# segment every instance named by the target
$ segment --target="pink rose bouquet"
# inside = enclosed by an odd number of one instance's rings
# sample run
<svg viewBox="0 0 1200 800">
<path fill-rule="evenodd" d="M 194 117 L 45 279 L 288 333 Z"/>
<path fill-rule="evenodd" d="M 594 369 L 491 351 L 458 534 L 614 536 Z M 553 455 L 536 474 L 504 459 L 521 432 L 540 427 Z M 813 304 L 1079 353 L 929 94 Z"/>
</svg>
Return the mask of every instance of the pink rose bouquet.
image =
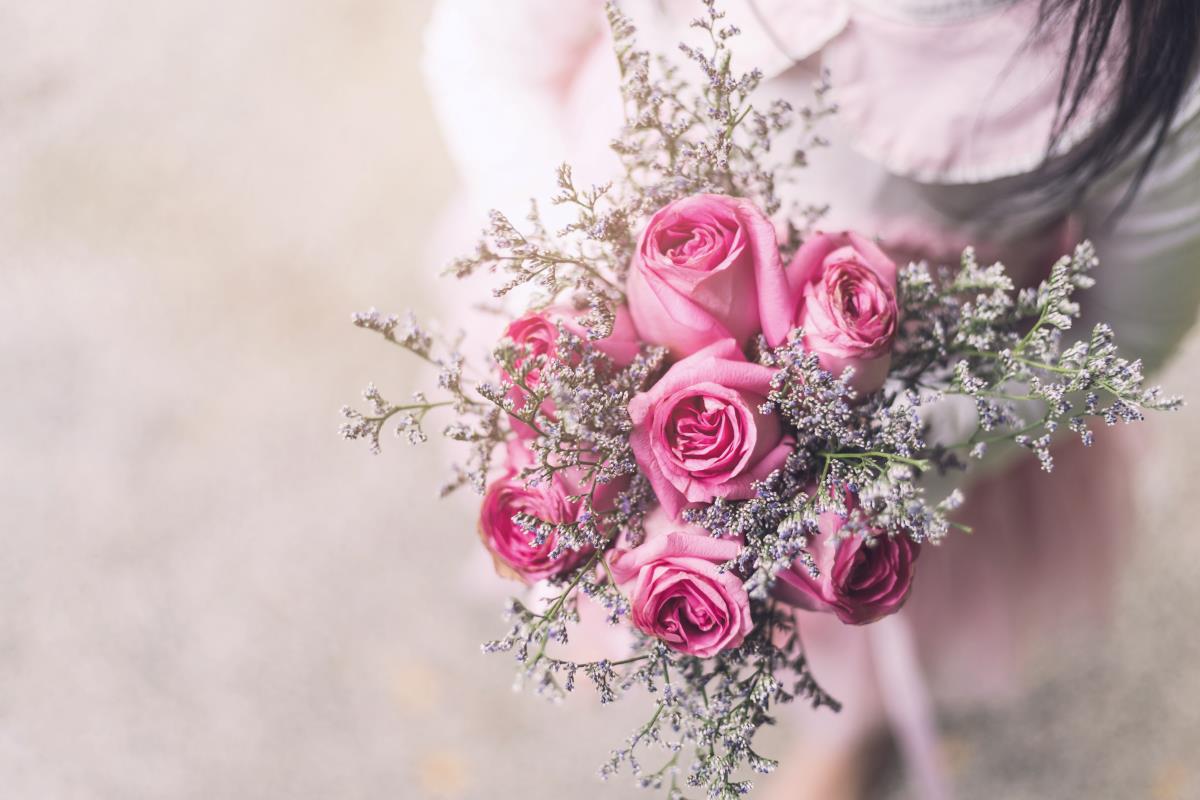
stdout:
<svg viewBox="0 0 1200 800">
<path fill-rule="evenodd" d="M 707 48 L 683 47 L 702 75 L 698 85 L 653 71 L 651 55 L 635 46 L 632 21 L 609 6 L 627 115 L 615 146 L 623 179 L 592 186 L 579 186 L 567 165 L 559 170 L 556 202 L 574 215 L 551 226 L 534 210 L 524 226 L 495 211 L 475 253 L 451 264 L 454 275 L 503 274 L 498 297 L 522 286 L 525 308 L 508 308 L 511 321 L 482 366 L 408 318 L 364 312 L 353 321 L 436 366 L 438 394 L 394 402 L 369 385 L 362 410 L 345 407 L 342 434 L 378 451 L 382 432 L 391 429 L 414 444 L 425 440 L 429 414 L 448 414 L 441 432 L 467 450 L 443 491 L 469 487 L 482 495 L 478 528 L 499 572 L 530 587 L 508 605 L 509 628 L 484 651 L 513 653 L 522 675 L 546 695 L 559 696 L 586 678 L 605 703 L 638 686 L 656 703 L 652 718 L 603 768 L 639 772 L 664 742 L 663 767 L 642 777 L 647 786 L 684 780 L 717 799 L 740 797 L 750 788 L 737 769 L 769 770 L 774 763 L 755 754 L 753 736 L 795 694 L 816 706 L 838 707 L 811 672 L 801 643 L 806 609 L 857 627 L 896 613 L 914 591 L 916 557 L 937 558 L 936 545 L 952 533 L 960 492 L 929 498 L 925 473 L 953 474 L 998 441 L 1024 448 L 1050 470 L 1052 437 L 1069 433 L 1090 444 L 1092 424 L 1139 421 L 1146 410 L 1176 408 L 1179 401 L 1144 385 L 1140 363 L 1121 357 L 1108 327 L 1099 324 L 1073 345 L 1069 336 L 1096 253 L 1086 242 L 1055 263 L 1037 289 L 1017 293 L 1002 266 L 980 267 L 969 248 L 958 266 L 896 265 L 869 232 L 819 232 L 817 213 L 783 203 L 776 191 L 807 160 L 790 105 L 757 99 L 758 72 L 731 69 L 730 30 L 708 2 L 697 26 L 707 31 Z M 574 662 L 562 648 L 598 608 L 618 631 L 621 650 L 594 661 Z M 959 441 L 928 441 L 926 422 L 943 397 L 965 397 L 978 413 L 978 428 Z M 822 85 L 802 118 L 815 122 L 830 112 Z"/>
</svg>

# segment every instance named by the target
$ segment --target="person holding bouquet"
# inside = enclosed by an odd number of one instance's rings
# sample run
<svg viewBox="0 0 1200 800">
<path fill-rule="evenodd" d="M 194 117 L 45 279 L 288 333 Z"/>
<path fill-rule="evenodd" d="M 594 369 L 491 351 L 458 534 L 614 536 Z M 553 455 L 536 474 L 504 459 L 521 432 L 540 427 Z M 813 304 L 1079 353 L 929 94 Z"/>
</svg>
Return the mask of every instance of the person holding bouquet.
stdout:
<svg viewBox="0 0 1200 800">
<path fill-rule="evenodd" d="M 837 112 L 822 122 L 822 146 L 812 150 L 804 181 L 778 189 L 788 200 L 830 207 L 800 252 L 821 279 L 802 282 L 803 303 L 766 309 L 760 283 L 758 307 L 727 307 L 758 264 L 691 282 L 672 259 L 721 258 L 722 241 L 712 240 L 712 251 L 675 251 L 668 240 L 678 219 L 728 217 L 744 233 L 747 258 L 765 258 L 758 243 L 786 235 L 731 198 L 689 198 L 652 219 L 629 281 L 629 311 L 640 335 L 682 356 L 657 388 L 631 405 L 635 450 L 669 516 L 697 498 L 733 496 L 778 464 L 787 445 L 746 399 L 767 393 L 734 353 L 760 326 L 773 347 L 796 325 L 821 341 L 833 370 L 851 361 L 862 391 L 886 375 L 895 265 L 914 260 L 951 265 L 970 243 L 983 261 L 1002 260 L 1018 283 L 1031 287 L 1046 277 L 1052 263 L 1085 237 L 1094 243 L 1101 262 L 1096 289 L 1082 297 L 1083 320 L 1109 322 L 1128 349 L 1152 370 L 1164 362 L 1193 323 L 1200 298 L 1200 9 L 1187 0 L 731 0 L 723 8 L 740 31 L 739 56 L 762 68 L 765 92 L 805 107 L 814 85 L 828 75 Z M 1104 435 L 1085 461 L 1076 440 L 1055 443 L 1055 473 L 1038 477 L 1039 461 L 1013 452 L 978 474 L 958 518 L 987 535 L 948 540 L 936 557 L 920 560 L 921 581 L 878 591 L 882 606 L 860 603 L 832 560 L 814 582 L 801 570 L 784 576 L 783 589 L 796 605 L 812 663 L 832 694 L 855 698 L 840 715 L 808 715 L 790 767 L 805 776 L 787 797 L 855 798 L 862 788 L 861 753 L 880 726 L 903 717 L 880 687 L 932 688 L 941 702 L 1003 697 L 1026 646 L 1057 627 L 1104 610 L 1116 549 L 1132 536 L 1134 454 L 1117 435 Z M 430 92 L 465 187 L 445 229 L 467 242 L 489 207 L 520 208 L 563 160 L 596 183 L 616 175 L 620 165 L 606 145 L 622 119 L 616 67 L 599 0 L 440 0 L 428 29 L 425 65 Z M 673 525 L 655 517 L 653 547 L 614 559 L 616 577 L 645 592 L 647 610 L 665 601 L 656 582 L 638 583 L 647 565 L 672 565 L 695 544 Z M 696 0 L 627 0 L 651 48 L 670 53 L 700 9 Z M 701 630 L 648 610 L 644 625 L 700 649 L 736 640 L 745 628 L 738 611 Z M 852 286 L 862 323 L 839 324 L 822 294 L 829 271 L 839 286 Z M 935 436 L 950 441 L 975 424 L 974 409 L 950 407 L 929 421 Z M 737 590 L 705 571 L 696 579 L 720 599 L 694 609 L 696 620 L 737 605 Z M 756 437 L 733 462 L 708 463 L 715 442 L 746 429 Z M 916 548 L 880 555 L 837 552 L 838 559 L 890 558 L 887 576 L 917 569 Z M 679 391 L 716 374 L 729 385 L 681 396 Z M 904 670 L 914 646 L 929 681 Z M 909 603 L 897 619 L 860 627 L 895 608 L 906 597 Z M 680 426 L 669 445 L 658 439 L 662 418 Z M 696 307 L 717 324 L 687 324 Z M 929 743 L 916 742 L 913 758 L 930 760 Z M 715 420 L 741 420 L 731 434 Z"/>
</svg>

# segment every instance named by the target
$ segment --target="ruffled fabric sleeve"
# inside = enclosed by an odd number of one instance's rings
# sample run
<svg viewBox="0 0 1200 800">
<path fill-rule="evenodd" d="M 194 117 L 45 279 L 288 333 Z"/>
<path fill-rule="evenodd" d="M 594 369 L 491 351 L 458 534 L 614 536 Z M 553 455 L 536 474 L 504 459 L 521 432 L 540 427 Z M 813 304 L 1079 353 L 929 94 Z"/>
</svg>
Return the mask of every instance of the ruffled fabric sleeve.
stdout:
<svg viewBox="0 0 1200 800">
<path fill-rule="evenodd" d="M 441 0 L 435 5 L 426 33 L 422 68 L 442 134 L 468 194 L 467 201 L 473 211 L 496 207 L 522 213 L 530 196 L 548 196 L 553 190 L 553 168 L 566 157 L 571 124 L 568 97 L 591 52 L 607 41 L 602 0 Z"/>
<path fill-rule="evenodd" d="M 617 70 L 602 0 L 438 0 L 426 30 L 423 71 L 444 139 L 466 191 L 464 206 L 476 214 L 493 207 L 522 212 L 530 196 L 547 197 L 555 193 L 553 170 L 567 160 L 581 179 L 597 183 L 619 174 L 619 165 L 608 146 L 622 121 Z M 845 26 L 849 16 L 847 0 L 729 0 L 723 22 L 743 31 L 738 43 L 742 67 L 758 66 L 767 78 L 775 77 L 823 46 Z M 704 9 L 696 0 L 627 0 L 621 5 L 638 27 L 638 46 L 676 57 L 679 41 L 701 42 L 704 36 L 689 25 Z"/>
</svg>

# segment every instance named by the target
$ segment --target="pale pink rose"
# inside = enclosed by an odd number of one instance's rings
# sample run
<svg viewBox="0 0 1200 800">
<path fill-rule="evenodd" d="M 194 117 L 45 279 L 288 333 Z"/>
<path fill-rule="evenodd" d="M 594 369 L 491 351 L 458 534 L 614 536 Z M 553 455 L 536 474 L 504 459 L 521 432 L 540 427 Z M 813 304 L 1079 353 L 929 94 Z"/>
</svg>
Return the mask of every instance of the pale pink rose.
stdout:
<svg viewBox="0 0 1200 800">
<path fill-rule="evenodd" d="M 645 520 L 646 540 L 634 549 L 615 549 L 608 555 L 610 568 L 618 584 L 630 599 L 632 621 L 640 630 L 661 640 L 674 650 L 703 658 L 711 657 L 724 650 L 738 646 L 753 627 L 749 598 L 741 579 L 731 571 L 720 571 L 720 565 L 736 557 L 741 547 L 737 540 L 713 538 L 700 527 L 674 523 L 660 508 Z"/>
<path fill-rule="evenodd" d="M 528 313 L 509 324 L 502 335 L 515 343 L 529 347 L 529 354 L 517 360 L 517 367 L 529 360 L 541 356 L 551 359 L 557 357 L 558 322 L 562 322 L 567 331 L 584 340 L 609 357 L 617 368 L 628 366 L 638 354 L 640 344 L 626 306 L 618 306 L 612 334 L 603 339 L 589 341 L 587 331 L 578 321 L 582 313 L 570 307 L 554 306 L 542 311 Z M 537 434 L 532 428 L 516 419 L 510 418 L 514 432 L 525 439 Z M 525 375 L 525 382 L 530 389 L 536 389 L 540 380 L 540 367 L 534 367 Z M 515 402 L 517 408 L 521 408 L 527 395 L 524 389 L 514 386 L 507 395 Z M 547 400 L 542 409 L 548 416 L 553 414 L 553 404 Z M 511 382 L 514 378 L 503 370 L 500 377 Z"/>
<path fill-rule="evenodd" d="M 813 611 L 834 613 L 843 623 L 858 625 L 874 622 L 899 610 L 907 598 L 915 573 L 915 563 L 921 547 L 903 534 L 892 535 L 873 529 L 869 541 L 856 533 L 839 537 L 839 533 L 846 524 L 846 519 L 833 511 L 822 514 L 819 520 L 819 534 L 810 541 L 809 551 L 813 556 L 819 575 L 813 579 L 808 567 L 798 559 L 789 569 L 779 572 L 773 591 L 775 597 L 790 604 Z"/>
<path fill-rule="evenodd" d="M 653 215 L 642 234 L 631 267 L 627 288 L 631 314 L 640 337 L 649 343 L 667 347 L 678 359 L 720 339 L 733 338 L 741 348 L 759 331 L 759 281 L 773 288 L 783 284 L 783 272 L 773 225 L 749 200 L 719 195 L 705 194 L 686 197 L 668 204 Z"/>
<path fill-rule="evenodd" d="M 783 343 L 794 328 L 804 328 L 806 346 L 819 356 L 822 367 L 839 376 L 846 367 L 853 367 L 855 372 L 851 385 L 861 395 L 875 391 L 882 386 L 890 365 L 893 341 L 898 327 L 898 311 L 896 297 L 896 266 L 874 243 L 854 232 L 819 233 L 809 238 L 796 254 L 787 270 L 788 293 L 782 300 L 764 303 L 762 320 L 765 338 L 771 347 Z"/>
<path fill-rule="evenodd" d="M 676 519 L 687 504 L 710 502 L 715 498 L 746 499 L 754 496 L 752 485 L 783 465 L 793 444 L 784 433 L 779 415 L 761 413 L 775 369 L 747 362 L 734 341 L 726 338 L 674 364 L 649 390 L 631 399 L 629 409 L 634 428 L 629 439 L 637 461 L 669 516 Z"/>
<path fill-rule="evenodd" d="M 531 535 L 512 520 L 516 513 L 526 513 L 550 523 L 563 523 L 578 520 L 582 503 L 567 498 L 581 494 L 582 490 L 576 474 L 571 471 L 558 472 L 550 483 L 527 486 L 519 472 L 533 461 L 529 450 L 519 440 L 510 443 L 505 474 L 489 485 L 483 499 L 479 523 L 480 537 L 492 556 L 498 574 L 529 583 L 563 574 L 578 566 L 589 552 L 566 550 L 556 558 L 550 557 L 558 541 L 553 534 L 541 545 L 535 546 Z M 604 486 L 607 496 L 615 496 L 616 487 Z"/>
</svg>

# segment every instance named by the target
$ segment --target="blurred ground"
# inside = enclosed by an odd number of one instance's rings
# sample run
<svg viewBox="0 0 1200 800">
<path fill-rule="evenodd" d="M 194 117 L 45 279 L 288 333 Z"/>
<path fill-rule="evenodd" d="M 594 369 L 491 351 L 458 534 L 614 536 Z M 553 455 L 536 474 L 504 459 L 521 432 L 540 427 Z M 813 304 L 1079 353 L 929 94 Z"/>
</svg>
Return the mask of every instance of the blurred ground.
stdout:
<svg viewBox="0 0 1200 800">
<path fill-rule="evenodd" d="M 475 547 L 469 502 L 433 503 L 439 472 L 394 444 L 380 459 L 336 438 L 336 409 L 370 379 L 397 393 L 418 387 L 411 365 L 347 323 L 352 309 L 445 304 L 426 256 L 428 233 L 454 182 L 414 68 L 426 3 L 407 0 L 291 0 L 47 3 L 0 0 L 0 475 L 0 796 L 36 800 L 171 798 L 599 798 L 640 796 L 624 784 L 604 787 L 592 770 L 635 721 L 634 707 L 600 711 L 587 702 L 557 708 L 509 692 L 509 664 L 479 656 L 477 643 L 499 631 L 494 596 L 466 588 Z M 1046 657 L 1025 700 L 1002 712 L 953 716 L 946 745 L 966 798 L 1184 798 L 1200 796 L 1200 646 L 1192 610 L 1200 606 L 1197 529 L 1200 421 L 1191 409 L 1178 417 L 1141 479 L 1146 510 L 1106 646 L 1063 644 Z M 1173 388 L 1200 398 L 1195 342 L 1166 379 Z"/>
</svg>

